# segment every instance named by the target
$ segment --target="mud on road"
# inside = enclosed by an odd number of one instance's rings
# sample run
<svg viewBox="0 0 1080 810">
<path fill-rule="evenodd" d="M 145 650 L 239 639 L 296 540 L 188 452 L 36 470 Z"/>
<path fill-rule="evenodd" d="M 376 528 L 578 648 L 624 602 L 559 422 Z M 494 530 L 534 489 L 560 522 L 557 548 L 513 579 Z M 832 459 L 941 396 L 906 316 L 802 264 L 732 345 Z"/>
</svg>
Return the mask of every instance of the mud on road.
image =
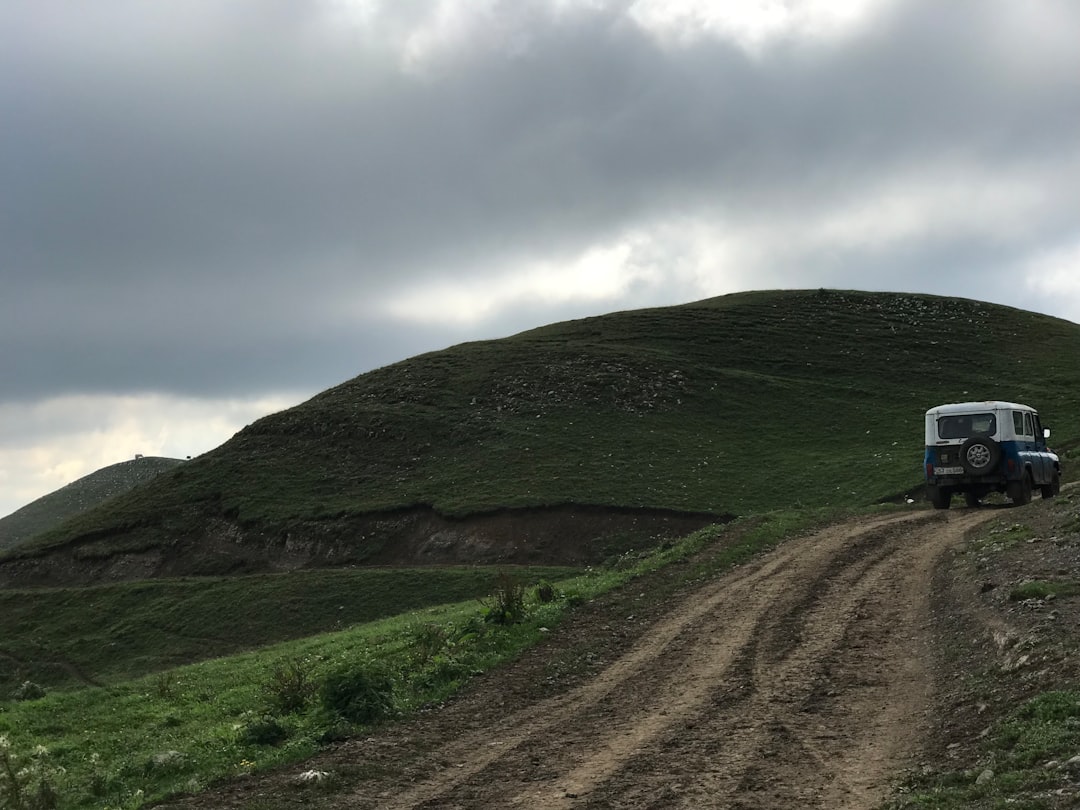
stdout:
<svg viewBox="0 0 1080 810">
<path fill-rule="evenodd" d="M 949 513 L 918 512 L 860 519 L 791 540 L 747 564 L 678 596 L 609 663 L 561 694 L 524 698 L 498 677 L 487 679 L 442 709 L 345 745 L 304 766 L 353 774 L 333 791 L 295 797 L 295 804 L 337 808 L 770 808 L 871 808 L 887 798 L 891 780 L 916 757 L 933 709 L 931 590 L 935 565 L 943 553 L 962 542 L 965 532 L 994 515 L 989 511 L 966 510 Z M 243 790 L 247 800 L 271 795 L 280 803 L 291 775 L 279 773 Z M 216 806 L 243 807 L 238 793 L 225 790 Z"/>
</svg>

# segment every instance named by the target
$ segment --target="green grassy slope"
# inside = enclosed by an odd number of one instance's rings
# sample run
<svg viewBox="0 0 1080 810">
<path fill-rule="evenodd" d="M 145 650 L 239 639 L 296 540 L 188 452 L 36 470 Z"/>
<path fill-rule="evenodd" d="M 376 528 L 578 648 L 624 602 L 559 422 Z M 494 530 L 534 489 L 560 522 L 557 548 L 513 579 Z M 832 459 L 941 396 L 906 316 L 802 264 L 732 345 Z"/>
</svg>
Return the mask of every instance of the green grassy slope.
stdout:
<svg viewBox="0 0 1080 810">
<path fill-rule="evenodd" d="M 492 508 L 573 503 L 653 507 L 746 514 L 783 506 L 867 503 L 918 487 L 921 479 L 922 415 L 927 407 L 952 400 L 1000 398 L 1026 402 L 1040 409 L 1059 447 L 1080 441 L 1080 326 L 1058 319 L 973 301 L 916 295 L 826 291 L 784 291 L 738 294 L 676 307 L 625 312 L 548 326 L 501 340 L 472 343 L 417 357 L 359 376 L 292 409 L 260 419 L 216 450 L 53 531 L 31 544 L 41 547 L 116 540 L 143 547 L 182 535 L 193 536 L 210 519 L 224 519 L 271 533 L 294 524 L 425 503 L 447 514 L 462 515 Z"/>
<path fill-rule="evenodd" d="M 32 502 L 0 520 L 0 550 L 11 548 L 42 532 L 49 530 L 63 521 L 94 507 L 111 497 L 126 492 L 132 488 L 182 464 L 183 460 L 158 457 L 143 457 L 107 466 Z"/>
<path fill-rule="evenodd" d="M 5 632 L 0 640 L 0 699 L 27 679 L 48 688 L 111 683 L 180 665 L 365 623 L 434 605 L 487 596 L 493 587 L 495 572 L 481 568 L 318 570 L 243 577 L 145 581 L 83 588 L 0 590 L 0 616 L 4 617 Z M 574 568 L 527 568 L 514 571 L 524 584 L 570 576 Z"/>
</svg>

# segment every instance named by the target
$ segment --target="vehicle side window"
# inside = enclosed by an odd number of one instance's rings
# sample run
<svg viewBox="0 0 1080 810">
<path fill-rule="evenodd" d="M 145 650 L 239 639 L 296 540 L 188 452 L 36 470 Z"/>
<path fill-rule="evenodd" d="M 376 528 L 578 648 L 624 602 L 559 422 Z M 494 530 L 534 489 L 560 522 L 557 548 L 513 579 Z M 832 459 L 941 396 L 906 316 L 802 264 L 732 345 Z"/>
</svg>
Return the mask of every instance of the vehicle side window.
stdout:
<svg viewBox="0 0 1080 810">
<path fill-rule="evenodd" d="M 1020 411 L 1012 411 L 1012 416 L 1014 433 L 1016 436 L 1020 436 L 1024 435 L 1024 413 Z"/>
<path fill-rule="evenodd" d="M 1024 412 L 1024 431 L 1023 435 L 1026 437 L 1034 437 L 1034 429 L 1032 423 L 1031 414 L 1028 412 Z"/>
</svg>

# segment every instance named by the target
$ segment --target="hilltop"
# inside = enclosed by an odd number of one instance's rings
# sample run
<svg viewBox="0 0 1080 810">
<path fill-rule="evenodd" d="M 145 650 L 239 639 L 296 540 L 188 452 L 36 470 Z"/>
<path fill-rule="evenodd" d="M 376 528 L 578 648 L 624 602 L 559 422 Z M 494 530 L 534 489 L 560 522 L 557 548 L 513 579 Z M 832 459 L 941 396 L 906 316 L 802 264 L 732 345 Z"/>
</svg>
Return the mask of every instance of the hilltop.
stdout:
<svg viewBox="0 0 1080 810">
<path fill-rule="evenodd" d="M 183 463 L 180 459 L 138 456 L 134 459 L 110 465 L 87 475 L 49 494 L 37 499 L 0 520 L 0 551 L 14 547 L 36 535 L 53 528 L 65 520 L 89 510 L 111 497 L 121 494 L 170 470 Z"/>
<path fill-rule="evenodd" d="M 785 506 L 863 505 L 920 493 L 923 410 L 942 401 L 999 398 L 1026 402 L 1040 408 L 1060 450 L 1080 443 L 1075 394 L 1080 384 L 1080 326 L 1063 320 L 977 301 L 908 294 L 818 290 L 742 293 L 680 306 L 622 312 L 547 326 L 503 339 L 463 344 L 362 374 L 291 409 L 259 419 L 218 448 L 9 552 L 0 564 L 0 580 L 25 584 L 190 573 L 222 573 L 325 564 L 408 562 L 580 562 L 681 534 L 697 525 Z"/>
</svg>

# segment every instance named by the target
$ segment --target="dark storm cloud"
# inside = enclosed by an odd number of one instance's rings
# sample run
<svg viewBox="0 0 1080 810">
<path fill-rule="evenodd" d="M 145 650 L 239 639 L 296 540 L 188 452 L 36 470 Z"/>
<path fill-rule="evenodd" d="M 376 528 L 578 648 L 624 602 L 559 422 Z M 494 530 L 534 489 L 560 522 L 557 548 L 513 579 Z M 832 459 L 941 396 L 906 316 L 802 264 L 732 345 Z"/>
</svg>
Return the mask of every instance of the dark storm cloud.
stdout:
<svg viewBox="0 0 1080 810">
<path fill-rule="evenodd" d="M 512 270 L 522 259 L 568 260 L 587 246 L 661 217 L 694 216 L 738 228 L 790 224 L 904 178 L 959 171 L 977 187 L 1006 175 L 1047 179 L 1037 217 L 997 246 L 979 241 L 979 230 L 936 232 L 888 251 L 817 247 L 776 259 L 788 286 L 838 285 L 935 291 L 943 261 L 961 278 L 1005 266 L 1002 258 L 1077 239 L 1077 133 L 1080 129 L 1080 54 L 1060 33 L 1080 27 L 1080 6 L 1047 2 L 1020 13 L 1011 2 L 888 3 L 867 29 L 845 40 L 783 41 L 757 55 L 714 36 L 672 46 L 634 25 L 621 5 L 560 15 L 540 3 L 503 3 L 473 42 L 436 48 L 420 64 L 404 69 L 400 35 L 426 19 L 429 3 L 398 4 L 376 13 L 369 29 L 331 31 L 323 5 L 284 3 L 101 4 L 23 3 L 2 12 L 0 67 L 0 243 L 4 246 L 0 370 L 8 398 L 86 390 L 154 390 L 201 394 L 327 386 L 367 368 L 457 340 L 459 333 L 398 326 L 379 310 L 384 299 L 411 284 Z M 582 311 L 540 306 L 497 314 L 491 324 L 533 326 L 527 316 L 553 319 Z"/>
</svg>

